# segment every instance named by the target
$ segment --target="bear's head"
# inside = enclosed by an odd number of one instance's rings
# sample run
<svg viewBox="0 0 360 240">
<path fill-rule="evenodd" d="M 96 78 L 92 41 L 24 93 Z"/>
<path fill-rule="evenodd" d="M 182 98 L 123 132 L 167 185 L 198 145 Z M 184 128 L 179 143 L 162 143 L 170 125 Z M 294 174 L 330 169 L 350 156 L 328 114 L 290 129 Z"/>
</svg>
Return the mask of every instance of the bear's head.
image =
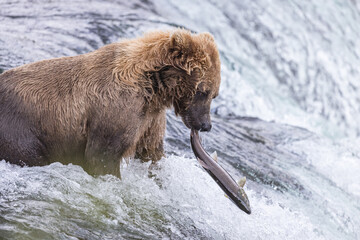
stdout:
<svg viewBox="0 0 360 240">
<path fill-rule="evenodd" d="M 123 89 L 131 89 L 137 91 L 140 95 L 144 97 L 148 107 L 152 108 L 154 112 L 165 107 L 169 107 L 173 105 L 176 114 L 181 116 L 184 123 L 188 128 L 192 128 L 203 131 L 207 131 L 211 130 L 210 109 L 211 100 L 218 95 L 220 83 L 220 62 L 218 49 L 212 36 L 208 33 L 193 34 L 189 31 L 182 29 L 178 29 L 173 31 L 158 31 L 150 32 L 139 38 L 131 40 L 123 41 L 121 47 L 118 51 L 117 65 L 113 72 L 116 79 L 123 85 Z"/>
<path fill-rule="evenodd" d="M 173 104 L 176 114 L 181 116 L 184 123 L 187 127 L 202 131 L 210 131 L 211 127 L 210 110 L 210 105 L 213 99 L 218 96 L 221 77 L 220 76 L 220 64 L 219 53 L 213 37 L 209 33 L 204 33 L 193 35 L 186 31 L 177 31 L 172 34 L 170 38 L 170 52 L 173 62 L 173 66 L 172 74 L 177 77 L 173 92 Z"/>
</svg>

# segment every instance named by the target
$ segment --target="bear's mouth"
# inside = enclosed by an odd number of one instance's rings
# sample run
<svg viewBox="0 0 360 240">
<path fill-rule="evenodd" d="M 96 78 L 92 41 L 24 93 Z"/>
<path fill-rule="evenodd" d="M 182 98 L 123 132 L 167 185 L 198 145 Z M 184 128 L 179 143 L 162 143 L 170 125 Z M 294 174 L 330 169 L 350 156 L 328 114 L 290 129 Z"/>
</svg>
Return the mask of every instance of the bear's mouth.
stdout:
<svg viewBox="0 0 360 240">
<path fill-rule="evenodd" d="M 184 115 L 183 117 L 182 115 L 182 120 L 186 127 L 190 129 L 193 129 L 199 131 L 210 131 L 211 127 L 211 122 L 209 117 L 204 118 L 197 118 L 195 119 L 188 115 Z M 205 119 L 207 120 L 204 120 Z"/>
</svg>

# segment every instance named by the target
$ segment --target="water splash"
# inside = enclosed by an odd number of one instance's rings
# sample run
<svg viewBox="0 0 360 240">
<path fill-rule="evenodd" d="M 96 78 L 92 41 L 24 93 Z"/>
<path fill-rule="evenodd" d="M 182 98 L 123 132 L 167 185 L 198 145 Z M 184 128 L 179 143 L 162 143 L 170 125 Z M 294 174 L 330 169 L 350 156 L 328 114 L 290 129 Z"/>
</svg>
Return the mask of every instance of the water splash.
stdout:
<svg viewBox="0 0 360 240">
<path fill-rule="evenodd" d="M 149 165 L 133 161 L 123 169 L 123 181 L 108 175 L 103 177 L 94 178 L 86 174 L 81 168 L 71 165 L 66 166 L 56 163 L 46 167 L 22 168 L 8 164 L 3 161 L 0 162 L 1 184 L 0 192 L 1 194 L 0 209 L 2 213 L 0 230 L 3 236 L 10 239 L 26 237 L 30 239 L 48 238 L 67 239 L 67 237 L 93 239 L 113 239 L 118 237 L 129 238 L 134 237 L 139 238 L 156 239 L 170 237 L 174 239 L 182 239 L 190 237 L 194 239 L 236 239 L 240 236 L 246 239 L 259 238 L 277 239 L 286 236 L 291 239 L 295 239 L 303 234 L 312 239 L 321 239 L 313 231 L 314 227 L 306 216 L 270 201 L 269 197 L 259 196 L 248 190 L 253 201 L 255 212 L 248 218 L 228 200 L 217 186 L 196 163 L 194 159 L 172 156 L 162 160 L 156 168 L 151 170 L 153 177 L 148 179 Z M 273 228 L 273 224 L 285 226 L 281 229 Z"/>
</svg>

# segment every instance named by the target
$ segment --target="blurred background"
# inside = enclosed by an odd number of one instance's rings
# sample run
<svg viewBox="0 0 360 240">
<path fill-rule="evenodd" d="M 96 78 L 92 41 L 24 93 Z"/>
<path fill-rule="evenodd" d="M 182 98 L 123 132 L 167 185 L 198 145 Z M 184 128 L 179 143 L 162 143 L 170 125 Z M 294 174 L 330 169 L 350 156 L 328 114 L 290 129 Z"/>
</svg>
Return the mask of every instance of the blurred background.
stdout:
<svg viewBox="0 0 360 240">
<path fill-rule="evenodd" d="M 212 102 L 213 131 L 202 134 L 204 146 L 210 152 L 216 150 L 222 166 L 236 178 L 247 177 L 246 187 L 253 213 L 247 216 L 224 196 L 217 184 L 200 167 L 190 150 L 189 131 L 169 109 L 165 144 L 166 156 L 155 166 L 135 160 L 122 165 L 122 180 L 111 176 L 91 177 L 78 166 L 56 163 L 43 167 L 22 168 L 0 161 L 0 239 L 358 239 L 360 235 L 360 43 L 360 3 L 355 0 L 336 1 L 332 0 L 283 0 L 165 1 L 136 0 L 132 1 L 106 0 L 85 1 L 17 0 L 0 0 L 0 72 L 24 64 L 44 59 L 82 54 L 124 38 L 133 38 L 155 29 L 185 28 L 195 32 L 210 32 L 216 40 L 221 55 L 222 67 L 220 96 Z"/>
</svg>

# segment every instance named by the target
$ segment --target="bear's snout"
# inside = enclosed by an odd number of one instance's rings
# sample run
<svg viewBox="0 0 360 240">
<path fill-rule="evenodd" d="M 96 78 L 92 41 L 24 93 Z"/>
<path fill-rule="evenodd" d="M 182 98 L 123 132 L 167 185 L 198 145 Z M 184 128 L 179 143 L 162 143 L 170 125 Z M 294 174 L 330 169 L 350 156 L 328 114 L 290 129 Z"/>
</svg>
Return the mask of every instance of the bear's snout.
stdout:
<svg viewBox="0 0 360 240">
<path fill-rule="evenodd" d="M 201 125 L 200 131 L 203 132 L 209 132 L 211 130 L 212 126 L 211 122 L 207 121 L 208 122 L 203 122 Z"/>
<path fill-rule="evenodd" d="M 194 114 L 186 114 L 186 115 L 182 117 L 184 123 L 188 128 L 196 130 L 203 132 L 208 132 L 211 130 L 212 126 L 211 121 L 210 114 L 205 114 L 198 116 L 200 115 Z"/>
</svg>

